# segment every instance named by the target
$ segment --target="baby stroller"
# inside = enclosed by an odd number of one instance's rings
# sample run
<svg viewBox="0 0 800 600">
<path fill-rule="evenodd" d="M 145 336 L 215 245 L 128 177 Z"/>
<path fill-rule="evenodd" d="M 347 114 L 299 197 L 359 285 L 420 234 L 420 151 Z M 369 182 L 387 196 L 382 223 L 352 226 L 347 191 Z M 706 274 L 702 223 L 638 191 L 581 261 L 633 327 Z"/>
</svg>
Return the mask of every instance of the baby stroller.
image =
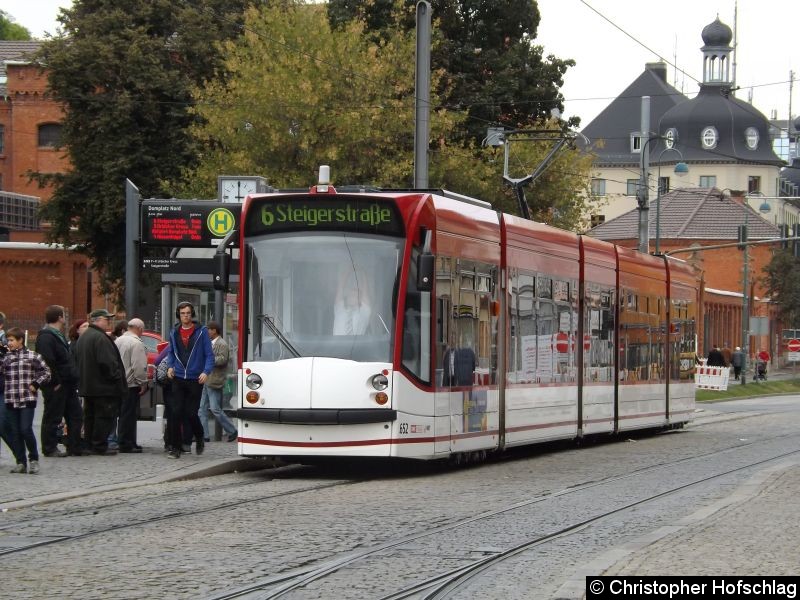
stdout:
<svg viewBox="0 0 800 600">
<path fill-rule="evenodd" d="M 766 381 L 767 379 L 767 360 L 757 359 L 756 364 L 756 379 Z"/>
</svg>

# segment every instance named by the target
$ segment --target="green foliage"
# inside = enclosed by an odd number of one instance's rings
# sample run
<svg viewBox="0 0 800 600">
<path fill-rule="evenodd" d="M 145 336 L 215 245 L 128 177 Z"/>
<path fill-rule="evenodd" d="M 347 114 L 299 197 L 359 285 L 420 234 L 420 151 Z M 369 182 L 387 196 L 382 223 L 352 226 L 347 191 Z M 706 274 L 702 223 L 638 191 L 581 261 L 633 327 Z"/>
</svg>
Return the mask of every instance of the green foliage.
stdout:
<svg viewBox="0 0 800 600">
<path fill-rule="evenodd" d="M 174 178 L 195 161 L 196 151 L 188 129 L 198 118 L 191 111 L 191 88 L 210 80 L 219 81 L 224 75 L 214 42 L 238 35 L 245 0 L 204 0 L 192 3 L 167 0 L 76 0 L 71 8 L 63 10 L 59 18 L 62 28 L 60 35 L 44 42 L 39 58 L 48 68 L 51 93 L 66 107 L 62 143 L 73 168 L 66 174 L 34 174 L 43 183 L 53 182 L 56 186 L 52 199 L 41 207 L 41 218 L 51 223 L 50 240 L 78 247 L 101 273 L 103 289 L 121 297 L 119 286 L 124 274 L 124 225 L 125 178 L 132 180 L 144 197 L 158 197 L 167 192 L 163 182 Z"/>
<path fill-rule="evenodd" d="M 31 34 L 28 29 L 16 23 L 12 17 L 7 12 L 0 10 L 0 40 L 13 41 L 20 41 L 31 40 Z"/>
<path fill-rule="evenodd" d="M 193 130 L 204 149 L 200 168 L 187 174 L 184 193 L 201 194 L 215 189 L 216 176 L 221 173 L 265 174 L 274 187 L 307 186 L 315 180 L 314 173 L 319 164 L 330 164 L 336 182 L 389 186 L 410 186 L 413 167 L 413 40 L 409 33 L 400 32 L 378 45 L 368 42 L 357 23 L 335 32 L 329 30 L 323 6 L 298 3 L 294 6 L 248 11 L 244 38 L 225 44 L 226 67 L 230 74 L 228 83 L 211 82 L 204 88 L 197 88 L 197 112 L 204 124 Z M 444 138 L 455 117 L 439 113 L 432 125 L 431 137 Z"/>
<path fill-rule="evenodd" d="M 788 328 L 800 327 L 800 259 L 794 257 L 789 250 L 776 250 L 770 263 L 765 267 L 762 282 L 765 287 L 770 298 L 778 307 L 780 319 Z"/>
</svg>

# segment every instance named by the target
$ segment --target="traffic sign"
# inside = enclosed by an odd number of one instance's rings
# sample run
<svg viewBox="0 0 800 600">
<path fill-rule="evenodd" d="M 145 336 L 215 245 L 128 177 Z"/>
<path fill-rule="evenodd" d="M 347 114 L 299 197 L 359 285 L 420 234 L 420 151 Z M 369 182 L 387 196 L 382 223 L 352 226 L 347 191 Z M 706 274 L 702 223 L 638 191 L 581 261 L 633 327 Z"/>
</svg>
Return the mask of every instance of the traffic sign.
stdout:
<svg viewBox="0 0 800 600">
<path fill-rule="evenodd" d="M 792 339 L 787 342 L 787 347 L 790 352 L 800 352 L 800 339 Z"/>
</svg>

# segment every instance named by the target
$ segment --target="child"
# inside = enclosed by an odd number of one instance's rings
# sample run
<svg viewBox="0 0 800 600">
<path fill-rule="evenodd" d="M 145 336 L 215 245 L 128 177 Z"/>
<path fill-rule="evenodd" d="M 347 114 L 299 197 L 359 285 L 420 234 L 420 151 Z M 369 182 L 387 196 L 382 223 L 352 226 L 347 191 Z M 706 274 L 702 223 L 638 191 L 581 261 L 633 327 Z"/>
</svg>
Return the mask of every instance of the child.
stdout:
<svg viewBox="0 0 800 600">
<path fill-rule="evenodd" d="M 27 349 L 24 344 L 24 331 L 15 327 L 7 331 L 8 347 L 0 351 L 4 353 L 0 363 L 5 381 L 4 397 L 6 405 L 6 422 L 14 453 L 18 464 L 11 472 L 36 474 L 39 470 L 37 443 L 33 430 L 33 419 L 37 401 L 37 393 L 41 385 L 49 381 L 51 375 L 50 370 L 41 356 Z M 24 456 L 27 445 L 29 465 Z"/>
</svg>

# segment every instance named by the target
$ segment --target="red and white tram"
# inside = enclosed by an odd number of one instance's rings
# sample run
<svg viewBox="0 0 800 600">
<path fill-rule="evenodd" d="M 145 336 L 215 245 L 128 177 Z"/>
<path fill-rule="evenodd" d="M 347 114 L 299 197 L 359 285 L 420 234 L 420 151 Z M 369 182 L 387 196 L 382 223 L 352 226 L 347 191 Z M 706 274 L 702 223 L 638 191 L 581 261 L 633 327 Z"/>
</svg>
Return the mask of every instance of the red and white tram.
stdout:
<svg viewBox="0 0 800 600">
<path fill-rule="evenodd" d="M 240 242 L 239 380 L 236 400 L 239 423 L 239 453 L 244 456 L 278 455 L 295 457 L 358 456 L 428 459 L 481 455 L 508 447 L 633 429 L 677 427 L 692 419 L 695 387 L 680 357 L 694 355 L 699 280 L 682 261 L 651 256 L 498 212 L 487 203 L 442 191 L 339 191 L 321 184 L 304 193 L 273 193 L 249 196 L 242 207 Z"/>
</svg>

